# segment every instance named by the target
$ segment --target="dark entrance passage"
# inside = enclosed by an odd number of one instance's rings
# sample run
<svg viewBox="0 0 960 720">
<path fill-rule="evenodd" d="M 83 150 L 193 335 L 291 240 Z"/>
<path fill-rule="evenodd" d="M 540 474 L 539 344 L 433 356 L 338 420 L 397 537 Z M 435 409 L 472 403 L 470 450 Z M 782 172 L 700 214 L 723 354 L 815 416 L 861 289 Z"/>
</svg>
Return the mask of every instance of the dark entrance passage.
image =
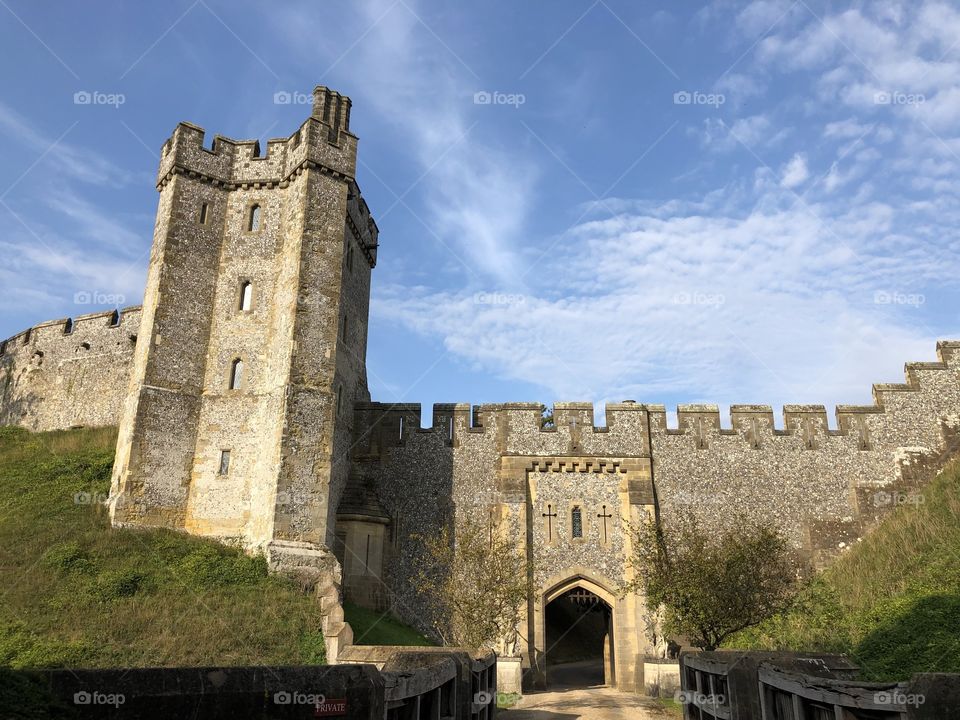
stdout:
<svg viewBox="0 0 960 720">
<path fill-rule="evenodd" d="M 577 587 L 565 592 L 545 606 L 546 678 L 548 687 L 584 687 L 615 684 L 613 657 L 612 611 L 609 605 L 595 594 L 585 589 Z"/>
</svg>

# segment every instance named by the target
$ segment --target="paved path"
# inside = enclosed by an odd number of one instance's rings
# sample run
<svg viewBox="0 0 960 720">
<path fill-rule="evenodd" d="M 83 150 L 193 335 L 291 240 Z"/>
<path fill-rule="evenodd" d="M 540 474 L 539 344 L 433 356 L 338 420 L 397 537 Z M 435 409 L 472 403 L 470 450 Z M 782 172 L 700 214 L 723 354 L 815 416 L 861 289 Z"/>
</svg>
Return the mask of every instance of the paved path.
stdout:
<svg viewBox="0 0 960 720">
<path fill-rule="evenodd" d="M 601 685 L 586 687 L 571 686 L 578 677 L 583 677 L 583 669 L 574 663 L 562 668 L 557 668 L 551 673 L 553 681 L 551 690 L 525 695 L 514 709 L 498 712 L 498 718 L 506 720 L 671 720 L 677 716 L 668 713 L 653 699 L 633 694 L 623 693 Z"/>
</svg>

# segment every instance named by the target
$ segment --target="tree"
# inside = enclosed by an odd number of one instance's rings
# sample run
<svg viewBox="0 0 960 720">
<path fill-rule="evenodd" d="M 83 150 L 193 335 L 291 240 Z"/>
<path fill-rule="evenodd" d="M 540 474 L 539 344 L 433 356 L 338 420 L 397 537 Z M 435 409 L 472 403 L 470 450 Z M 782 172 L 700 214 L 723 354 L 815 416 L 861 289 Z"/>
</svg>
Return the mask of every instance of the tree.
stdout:
<svg viewBox="0 0 960 720">
<path fill-rule="evenodd" d="M 624 590 L 645 592 L 647 607 L 654 613 L 663 611 L 663 632 L 673 636 L 686 636 L 695 646 L 708 650 L 714 650 L 729 636 L 790 608 L 797 594 L 799 566 L 783 535 L 773 528 L 741 516 L 730 517 L 722 530 L 708 531 L 694 515 L 686 513 L 665 524 L 653 519 L 630 527 L 634 550 L 629 562 L 636 572 L 636 578 Z"/>
<path fill-rule="evenodd" d="M 520 619 L 520 611 L 527 599 L 529 563 L 524 554 L 501 530 L 497 524 L 482 522 L 469 515 L 457 522 L 455 533 L 446 525 L 438 535 L 418 536 L 426 551 L 419 557 L 418 592 L 427 605 L 437 634 L 445 644 L 477 648 L 501 644 L 501 652 L 512 654 L 509 645 L 516 642 L 516 629 Z"/>
</svg>

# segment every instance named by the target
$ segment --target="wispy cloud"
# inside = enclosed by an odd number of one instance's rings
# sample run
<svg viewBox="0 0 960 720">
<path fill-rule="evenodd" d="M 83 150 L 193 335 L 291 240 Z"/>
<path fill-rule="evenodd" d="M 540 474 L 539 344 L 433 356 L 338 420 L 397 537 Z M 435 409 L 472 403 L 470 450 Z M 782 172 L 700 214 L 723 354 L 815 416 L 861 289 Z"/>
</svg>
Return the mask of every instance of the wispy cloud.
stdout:
<svg viewBox="0 0 960 720">
<path fill-rule="evenodd" d="M 407 198 L 410 186 L 389 187 L 394 198 L 402 198 L 390 212 L 411 212 L 422 222 L 423 230 L 451 254 L 470 280 L 487 275 L 507 282 L 518 276 L 519 261 L 513 248 L 518 246 L 527 219 L 529 188 L 534 187 L 538 170 L 529 159 L 512 156 L 483 133 L 483 122 L 470 117 L 475 112 L 474 93 L 487 91 L 468 64 L 445 41 L 415 1 L 367 0 L 356 4 L 360 16 L 346 19 L 343 44 L 317 44 L 316 38 L 325 31 L 305 19 L 311 17 L 298 2 L 271 13 L 278 29 L 293 39 L 300 53 L 315 62 L 320 54 L 326 63 L 333 63 L 354 98 L 369 113 L 378 113 L 393 135 L 404 143 L 417 167 L 415 192 L 430 199 L 416 210 Z M 363 38 L 362 42 L 350 43 L 351 33 Z"/>
<path fill-rule="evenodd" d="M 63 129 L 67 136 L 60 139 L 46 135 L 37 130 L 35 126 L 8 106 L 0 102 L 0 128 L 8 138 L 31 148 L 36 151 L 41 162 L 53 163 L 59 173 L 67 178 L 90 184 L 118 187 L 128 184 L 135 177 L 132 173 L 111 162 L 101 155 L 78 146 L 74 144 L 69 136 L 72 127 L 79 123 L 65 123 Z"/>
</svg>

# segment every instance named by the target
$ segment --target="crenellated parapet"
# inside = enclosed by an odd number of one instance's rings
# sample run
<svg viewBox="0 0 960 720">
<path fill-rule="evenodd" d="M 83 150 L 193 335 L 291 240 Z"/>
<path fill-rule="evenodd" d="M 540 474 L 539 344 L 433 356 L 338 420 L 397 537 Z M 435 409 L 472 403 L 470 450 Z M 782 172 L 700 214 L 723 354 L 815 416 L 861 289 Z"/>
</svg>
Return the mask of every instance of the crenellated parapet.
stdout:
<svg viewBox="0 0 960 720">
<path fill-rule="evenodd" d="M 373 450 L 354 450 L 362 454 L 366 452 L 379 453 L 388 448 L 408 445 L 412 437 L 426 434 L 451 447 L 474 443 L 486 437 L 504 454 L 548 454 L 569 455 L 592 454 L 644 457 L 649 455 L 646 406 L 636 403 L 612 403 L 606 405 L 606 426 L 595 426 L 593 406 L 588 403 L 559 403 L 554 406 L 553 424 L 545 425 L 543 421 L 544 406 L 538 403 L 502 403 L 473 406 L 466 403 L 433 405 L 433 421 L 431 427 L 422 427 L 421 405 L 414 403 L 361 403 L 356 406 L 355 424 L 361 436 L 357 447 Z"/>
<path fill-rule="evenodd" d="M 15 424 L 38 430 L 49 430 L 81 425 L 98 426 L 117 425 L 139 331 L 141 308 L 137 306 L 116 310 L 92 313 L 40 323 L 0 342 L 0 425 Z"/>
<path fill-rule="evenodd" d="M 355 179 L 357 139 L 349 130 L 350 99 L 319 85 L 314 92 L 314 103 L 312 115 L 289 137 L 268 140 L 264 153 L 258 140 L 235 140 L 216 134 L 209 148 L 205 146 L 205 130 L 188 122 L 181 122 L 162 148 L 156 186 L 161 189 L 175 174 L 184 174 L 229 189 L 285 187 L 293 177 L 309 167 L 349 182 Z"/>
</svg>

